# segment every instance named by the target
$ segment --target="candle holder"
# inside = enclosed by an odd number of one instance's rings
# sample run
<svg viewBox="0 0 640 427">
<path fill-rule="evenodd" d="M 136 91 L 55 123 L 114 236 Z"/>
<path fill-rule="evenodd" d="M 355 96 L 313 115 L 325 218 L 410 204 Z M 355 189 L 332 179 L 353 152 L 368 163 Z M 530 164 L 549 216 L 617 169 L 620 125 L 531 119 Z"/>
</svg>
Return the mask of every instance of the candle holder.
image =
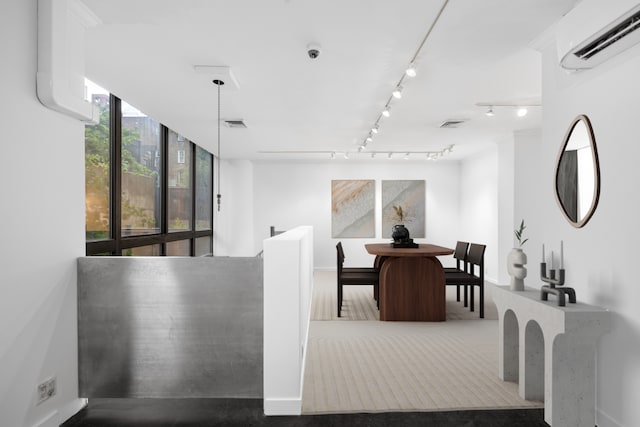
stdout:
<svg viewBox="0 0 640 427">
<path fill-rule="evenodd" d="M 549 275 L 547 276 L 546 262 L 542 262 L 540 265 L 540 272 L 541 280 L 550 285 L 543 285 L 541 288 L 541 301 L 548 301 L 548 295 L 551 294 L 558 296 L 558 306 L 566 306 L 566 295 L 569 295 L 569 303 L 576 303 L 576 297 L 575 290 L 570 287 L 564 287 L 565 275 L 565 270 L 561 268 L 557 270 L 553 269 L 549 269 Z M 558 272 L 558 276 L 556 279 L 556 270 Z M 557 286 L 563 286 L 561 287 L 555 287 Z"/>
</svg>

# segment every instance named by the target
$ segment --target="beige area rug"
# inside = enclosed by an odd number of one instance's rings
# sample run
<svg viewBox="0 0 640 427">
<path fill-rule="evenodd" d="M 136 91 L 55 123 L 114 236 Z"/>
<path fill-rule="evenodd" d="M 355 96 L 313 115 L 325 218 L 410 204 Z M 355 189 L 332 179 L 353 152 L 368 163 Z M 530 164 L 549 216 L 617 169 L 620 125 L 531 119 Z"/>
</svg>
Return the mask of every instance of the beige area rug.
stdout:
<svg viewBox="0 0 640 427">
<path fill-rule="evenodd" d="M 469 409 L 541 408 L 543 402 L 525 401 L 518 396 L 517 384 L 500 381 L 498 377 L 497 334 L 496 308 L 488 296 L 485 308 L 486 320 L 478 319 L 478 312 L 471 313 L 455 300 L 455 287 L 448 293 L 447 322 L 378 322 L 371 287 L 352 286 L 354 292 L 345 290 L 345 303 L 349 300 L 348 311 L 343 304 L 343 318 L 336 320 L 311 321 L 303 393 L 303 410 L 304 414 L 397 411 L 439 411 Z M 312 312 L 314 319 L 336 319 L 335 296 L 331 299 L 329 287 L 335 295 L 335 272 L 318 272 L 314 277 L 314 297 Z M 364 316 L 371 320 L 348 320 Z M 467 320 L 457 319 L 466 316 Z"/>
<path fill-rule="evenodd" d="M 380 320 L 376 302 L 373 298 L 373 286 L 344 286 L 343 293 L 342 317 L 337 318 L 337 294 L 336 271 L 316 271 L 314 275 L 314 286 L 311 310 L 311 320 Z M 479 319 L 479 302 L 478 290 L 474 291 L 476 304 L 474 312 L 470 312 L 468 308 L 464 307 L 462 302 L 456 302 L 456 289 L 453 285 L 446 288 L 447 295 L 446 308 L 447 320 Z M 497 310 L 491 296 L 493 285 L 488 282 L 485 286 L 485 320 L 497 320 Z"/>
</svg>

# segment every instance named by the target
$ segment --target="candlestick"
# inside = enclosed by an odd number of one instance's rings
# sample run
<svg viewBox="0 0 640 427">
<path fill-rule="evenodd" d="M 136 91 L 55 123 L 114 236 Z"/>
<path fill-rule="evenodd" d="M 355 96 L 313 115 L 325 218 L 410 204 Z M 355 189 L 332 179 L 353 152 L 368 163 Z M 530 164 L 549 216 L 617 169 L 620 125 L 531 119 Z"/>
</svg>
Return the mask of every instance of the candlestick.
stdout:
<svg viewBox="0 0 640 427">
<path fill-rule="evenodd" d="M 542 262 L 545 262 L 545 248 L 543 243 L 542 246 Z"/>
<path fill-rule="evenodd" d="M 551 252 L 550 269 L 553 270 L 554 268 L 554 254 L 552 250 Z"/>
<path fill-rule="evenodd" d="M 563 269 L 563 242 L 561 239 L 560 250 L 560 269 Z"/>
</svg>

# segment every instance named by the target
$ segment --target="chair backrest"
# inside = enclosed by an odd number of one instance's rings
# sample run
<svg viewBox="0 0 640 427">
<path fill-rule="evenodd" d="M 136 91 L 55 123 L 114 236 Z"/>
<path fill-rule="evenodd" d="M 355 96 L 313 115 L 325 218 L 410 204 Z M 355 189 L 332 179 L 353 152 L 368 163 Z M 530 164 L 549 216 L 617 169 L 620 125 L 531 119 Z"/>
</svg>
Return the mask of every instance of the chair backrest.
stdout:
<svg viewBox="0 0 640 427">
<path fill-rule="evenodd" d="M 459 270 L 460 268 L 460 263 L 461 261 L 465 263 L 465 272 L 466 270 L 466 261 L 468 248 L 469 244 L 468 242 L 458 241 L 456 245 L 455 250 L 453 256 L 456 260 L 456 265 Z"/>
<path fill-rule="evenodd" d="M 344 253 L 341 242 L 339 241 L 336 246 L 337 254 L 337 267 L 338 277 L 340 277 L 342 270 L 345 258 Z"/>
<path fill-rule="evenodd" d="M 486 247 L 486 245 L 470 243 L 469 250 L 466 260 L 471 266 L 471 274 L 474 274 L 474 267 L 477 265 L 479 268 L 479 277 L 484 278 L 484 254 Z"/>
</svg>

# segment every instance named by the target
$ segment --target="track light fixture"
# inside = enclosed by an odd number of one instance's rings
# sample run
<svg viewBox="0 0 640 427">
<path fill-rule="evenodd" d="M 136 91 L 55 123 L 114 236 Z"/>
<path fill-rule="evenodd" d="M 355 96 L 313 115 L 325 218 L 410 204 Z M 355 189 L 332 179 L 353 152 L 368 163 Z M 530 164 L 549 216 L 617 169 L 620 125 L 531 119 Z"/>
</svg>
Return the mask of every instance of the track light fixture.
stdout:
<svg viewBox="0 0 640 427">
<path fill-rule="evenodd" d="M 480 103 L 476 103 L 476 106 L 482 107 L 486 107 L 485 115 L 491 117 L 495 115 L 494 108 L 497 107 L 503 108 L 504 107 L 512 108 L 516 109 L 516 115 L 519 117 L 523 117 L 527 115 L 528 111 L 528 107 L 539 107 L 542 105 L 538 100 L 533 102 L 524 102 L 508 103 L 510 102 L 502 103 L 498 102 L 486 103 L 482 102 Z"/>
<path fill-rule="evenodd" d="M 409 65 L 409 66 L 405 71 L 406 76 L 411 77 L 415 77 L 417 74 L 417 72 L 414 64 L 413 63 Z"/>
<path fill-rule="evenodd" d="M 431 160 L 436 160 L 445 157 L 446 154 L 452 153 L 454 145 L 452 144 L 438 151 L 385 151 L 376 151 L 366 152 L 365 149 L 367 144 L 364 141 L 356 150 L 350 151 L 296 151 L 258 151 L 262 154 L 328 154 L 331 159 L 335 159 L 338 152 L 341 153 L 345 159 L 350 159 L 352 154 L 356 158 L 361 158 L 362 155 L 369 155 L 372 159 L 385 154 L 388 159 L 399 158 L 398 156 L 394 157 L 395 154 L 404 154 L 401 158 L 408 160 L 413 155 L 425 155 L 426 159 Z"/>
<path fill-rule="evenodd" d="M 370 135 L 378 133 L 378 122 L 381 116 L 387 118 L 391 116 L 390 109 L 390 105 L 393 100 L 402 98 L 403 87 L 402 84 L 404 81 L 405 77 L 412 78 L 417 75 L 416 62 L 426 42 L 444 10 L 450 0 L 444 0 L 444 1 L 435 18 L 432 22 L 420 44 L 416 50 L 412 58 L 410 59 L 409 64 L 405 69 L 394 90 L 387 101 L 383 111 L 376 121 L 374 126 L 371 128 Z"/>
</svg>

